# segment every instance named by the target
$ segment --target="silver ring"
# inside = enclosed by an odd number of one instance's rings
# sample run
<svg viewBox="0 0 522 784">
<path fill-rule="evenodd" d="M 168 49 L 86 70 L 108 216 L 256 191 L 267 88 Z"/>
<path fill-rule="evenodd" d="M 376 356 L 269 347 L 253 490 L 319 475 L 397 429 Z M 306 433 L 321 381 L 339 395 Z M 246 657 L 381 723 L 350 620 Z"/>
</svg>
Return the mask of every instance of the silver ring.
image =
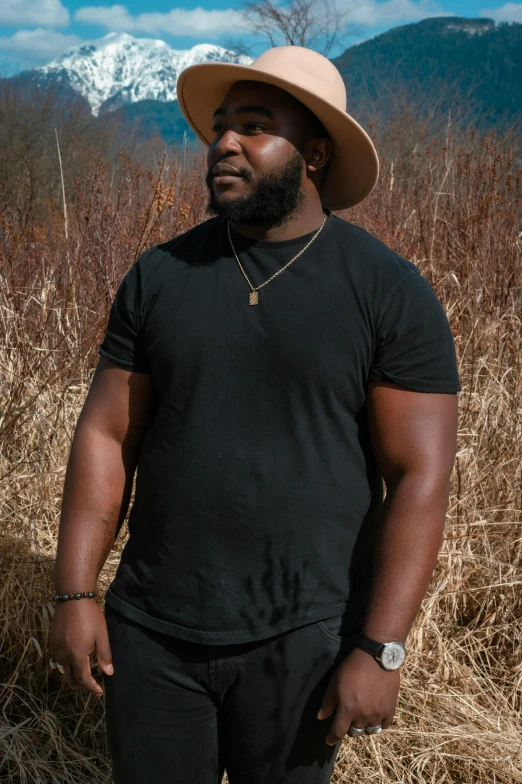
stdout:
<svg viewBox="0 0 522 784">
<path fill-rule="evenodd" d="M 376 735 L 381 733 L 383 729 L 381 725 L 377 725 L 373 726 L 369 725 L 366 725 L 365 730 L 365 732 L 369 735 Z"/>
<path fill-rule="evenodd" d="M 358 737 L 365 734 L 367 729 L 363 728 L 358 728 L 352 725 L 351 724 L 348 731 L 348 735 L 352 737 Z"/>
</svg>

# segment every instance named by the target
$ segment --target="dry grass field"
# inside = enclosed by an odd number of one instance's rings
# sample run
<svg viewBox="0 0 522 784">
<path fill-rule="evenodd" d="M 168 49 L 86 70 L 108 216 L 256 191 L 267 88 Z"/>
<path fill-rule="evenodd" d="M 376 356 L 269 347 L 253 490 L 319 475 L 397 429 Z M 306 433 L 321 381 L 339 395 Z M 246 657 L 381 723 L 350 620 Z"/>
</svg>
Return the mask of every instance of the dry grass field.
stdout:
<svg viewBox="0 0 522 784">
<path fill-rule="evenodd" d="M 437 570 L 409 639 L 410 657 L 405 668 L 396 725 L 380 737 L 344 741 L 334 778 L 334 783 L 383 784 L 514 784 L 522 781 L 522 206 L 522 173 L 505 142 L 472 134 L 458 144 L 452 139 L 413 148 L 393 159 L 383 159 L 379 186 L 363 205 L 342 216 L 370 230 L 402 255 L 414 261 L 435 288 L 447 312 L 456 341 L 461 379 L 459 441 L 445 535 Z M 104 742 L 102 701 L 69 688 L 49 665 L 49 630 L 54 606 L 49 602 L 63 479 L 73 430 L 91 379 L 110 304 L 122 276 L 142 249 L 188 229 L 203 218 L 206 198 L 200 163 L 180 169 L 168 158 L 148 173 L 124 157 L 115 174 L 98 158 L 67 193 L 67 222 L 60 198 L 37 201 L 30 171 L 21 158 L 15 179 L 0 195 L 0 780 L 16 784 L 108 784 L 110 777 Z M 101 577 L 101 590 L 110 581 L 125 534 L 124 528 Z"/>
</svg>

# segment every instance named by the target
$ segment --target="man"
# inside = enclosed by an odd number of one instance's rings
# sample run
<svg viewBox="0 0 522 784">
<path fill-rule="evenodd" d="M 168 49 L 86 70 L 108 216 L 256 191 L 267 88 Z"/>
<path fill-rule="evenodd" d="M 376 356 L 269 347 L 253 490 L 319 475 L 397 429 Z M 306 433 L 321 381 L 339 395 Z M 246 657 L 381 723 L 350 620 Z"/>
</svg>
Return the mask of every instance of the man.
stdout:
<svg viewBox="0 0 522 784">
<path fill-rule="evenodd" d="M 282 47 L 268 50 L 250 66 L 203 64 L 186 69 L 177 84 L 181 108 L 196 133 L 208 146 L 209 209 L 216 216 L 183 235 L 145 252 L 126 274 L 114 299 L 94 378 L 77 425 L 66 474 L 56 569 L 57 595 L 91 592 L 125 515 L 137 466 L 136 494 L 129 521 L 130 536 L 106 598 L 105 616 L 88 594 L 80 601 L 57 600 L 51 650 L 72 683 L 103 693 L 90 671 L 90 656 L 94 653 L 104 678 L 107 733 L 115 780 L 118 784 L 217 783 L 226 768 L 230 784 L 321 784 L 329 781 L 342 737 L 377 734 L 393 722 L 406 638 L 429 582 L 441 541 L 456 445 L 458 376 L 453 339 L 440 301 L 416 267 L 361 229 L 332 215 L 330 210 L 355 205 L 371 192 L 379 172 L 372 140 L 346 112 L 346 93 L 340 74 L 326 58 L 302 47 Z"/>
</svg>

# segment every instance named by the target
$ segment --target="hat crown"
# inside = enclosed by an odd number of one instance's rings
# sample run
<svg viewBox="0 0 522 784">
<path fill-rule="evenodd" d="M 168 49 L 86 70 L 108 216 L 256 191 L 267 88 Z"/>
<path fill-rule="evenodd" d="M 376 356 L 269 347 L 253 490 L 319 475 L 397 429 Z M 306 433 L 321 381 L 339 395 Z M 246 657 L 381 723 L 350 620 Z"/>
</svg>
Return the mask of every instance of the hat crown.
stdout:
<svg viewBox="0 0 522 784">
<path fill-rule="evenodd" d="M 298 46 L 281 46 L 268 49 L 254 60 L 250 67 L 290 81 L 301 86 L 311 92 L 317 94 L 343 112 L 347 110 L 347 101 L 346 88 L 339 70 L 324 56 L 312 50 Z"/>
</svg>

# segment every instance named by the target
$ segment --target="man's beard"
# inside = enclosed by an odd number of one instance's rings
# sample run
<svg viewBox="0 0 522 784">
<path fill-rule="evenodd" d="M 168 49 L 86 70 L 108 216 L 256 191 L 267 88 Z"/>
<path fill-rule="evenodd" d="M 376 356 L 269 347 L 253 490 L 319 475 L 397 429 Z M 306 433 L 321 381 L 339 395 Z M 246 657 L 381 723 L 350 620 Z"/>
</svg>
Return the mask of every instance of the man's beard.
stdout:
<svg viewBox="0 0 522 784">
<path fill-rule="evenodd" d="M 212 185 L 213 176 L 210 170 L 207 175 L 206 182 L 209 192 L 208 211 L 214 215 L 220 215 L 231 221 L 236 221 L 240 223 L 263 226 L 269 228 L 281 226 L 301 204 L 303 197 L 301 190 L 302 180 L 303 156 L 297 149 L 287 163 L 264 176 L 259 178 L 254 191 L 248 196 L 241 196 L 227 202 L 223 205 L 218 205 Z M 241 169 L 240 172 L 246 182 L 252 182 L 252 175 L 247 170 Z"/>
</svg>

